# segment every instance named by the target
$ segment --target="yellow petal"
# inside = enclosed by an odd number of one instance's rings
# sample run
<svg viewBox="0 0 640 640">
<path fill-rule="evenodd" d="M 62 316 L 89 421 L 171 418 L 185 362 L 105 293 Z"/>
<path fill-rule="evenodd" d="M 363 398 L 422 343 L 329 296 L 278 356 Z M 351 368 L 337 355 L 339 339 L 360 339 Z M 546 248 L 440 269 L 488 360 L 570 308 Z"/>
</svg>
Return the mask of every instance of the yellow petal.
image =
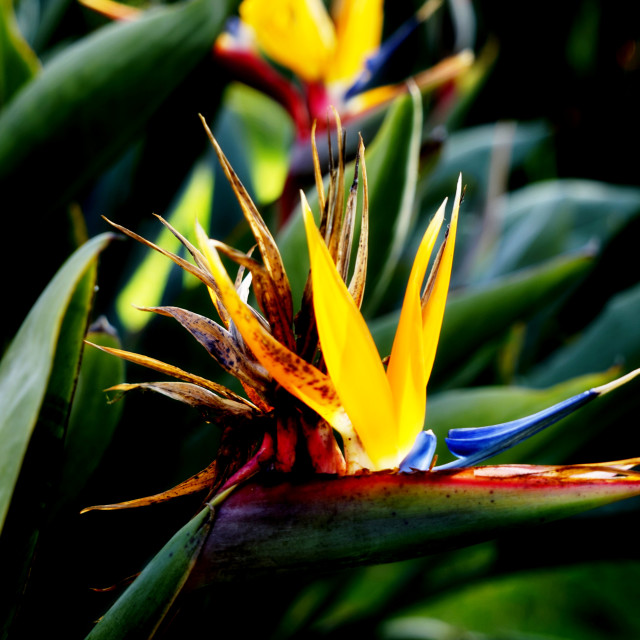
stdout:
<svg viewBox="0 0 640 640">
<path fill-rule="evenodd" d="M 139 8 L 110 0 L 80 0 L 80 3 L 89 8 L 109 18 L 117 20 L 123 20 L 135 18 L 142 13 Z"/>
<path fill-rule="evenodd" d="M 326 80 L 330 82 L 343 80 L 347 81 L 357 76 L 364 68 L 365 60 L 379 47 L 382 35 L 383 15 L 383 0 L 339 0 L 332 5 L 332 15 L 335 24 L 337 36 L 337 44 L 333 60 L 327 74 Z"/>
<path fill-rule="evenodd" d="M 337 270 L 325 243 L 316 227 L 311 211 L 305 197 L 301 193 L 304 219 L 309 249 L 315 315 L 323 356 L 330 376 L 354 428 L 375 469 L 389 468 L 397 463 L 395 416 L 391 392 L 377 349 L 365 322 Z"/>
<path fill-rule="evenodd" d="M 284 388 L 314 410 L 341 433 L 350 434 L 350 424 L 330 378 L 278 342 L 262 325 L 250 308 L 240 298 L 217 252 L 211 245 L 202 227 L 197 225 L 196 230 L 197 236 L 219 290 L 220 299 L 246 343 L 257 359 Z"/>
<path fill-rule="evenodd" d="M 448 232 L 442 252 L 433 268 L 428 285 L 428 296 L 422 306 L 422 324 L 424 339 L 424 359 L 427 381 L 431 373 L 441 329 L 449 285 L 452 266 L 461 194 L 461 175 L 458 180 L 451 221 Z"/>
<path fill-rule="evenodd" d="M 321 0 L 244 0 L 239 7 L 240 16 L 243 22 L 254 29 L 258 43 L 262 50 L 276 62 L 288 68 L 301 78 L 308 81 L 316 81 L 322 79 L 332 57 L 336 44 L 336 36 L 333 24 Z"/>
<path fill-rule="evenodd" d="M 426 394 L 427 372 L 425 368 L 422 322 L 421 299 L 421 289 L 432 251 L 444 218 L 445 200 L 427 228 L 415 257 L 404 298 L 400 317 L 387 370 L 387 375 L 392 392 L 398 428 L 397 439 L 400 458 L 405 456 L 412 447 L 416 437 L 423 427 L 426 405 Z"/>
</svg>

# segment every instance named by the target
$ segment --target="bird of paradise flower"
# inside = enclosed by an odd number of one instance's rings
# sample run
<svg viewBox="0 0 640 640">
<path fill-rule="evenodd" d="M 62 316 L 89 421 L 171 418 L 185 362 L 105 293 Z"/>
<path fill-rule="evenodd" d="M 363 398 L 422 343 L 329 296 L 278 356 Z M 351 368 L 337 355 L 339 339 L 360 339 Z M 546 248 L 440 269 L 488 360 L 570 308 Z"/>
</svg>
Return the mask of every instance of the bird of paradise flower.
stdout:
<svg viewBox="0 0 640 640">
<path fill-rule="evenodd" d="M 262 0 L 244 0 L 239 7 L 240 20 L 230 22 L 230 27 L 216 42 L 216 54 L 251 84 L 257 84 L 283 104 L 295 121 L 299 138 L 308 138 L 312 123 L 317 120 L 321 127 L 327 122 L 325 115 L 329 104 L 337 109 L 344 123 L 369 111 L 386 104 L 406 90 L 406 83 L 375 85 L 376 75 L 387 66 L 393 54 L 404 40 L 439 9 L 442 0 L 429 0 L 386 40 L 382 42 L 383 0 L 346 0 L 333 2 L 329 13 L 321 0 L 283 0 L 273 3 Z M 464 50 L 457 54 L 446 58 L 434 66 L 415 75 L 412 79 L 422 91 L 431 90 L 456 78 L 469 68 L 474 58 L 470 50 Z M 265 55 L 295 75 L 296 83 L 289 81 L 264 59 Z"/>
<path fill-rule="evenodd" d="M 376 75 L 387 65 L 392 55 L 404 40 L 439 9 L 443 0 L 429 0 L 383 43 L 382 36 L 384 0 L 344 0 L 332 2 L 330 13 L 321 0 L 243 0 L 239 7 L 239 18 L 230 19 L 224 32 L 215 40 L 214 53 L 216 59 L 231 70 L 236 78 L 271 96 L 287 110 L 295 125 L 298 139 L 307 141 L 315 120 L 320 129 L 332 122 L 325 117 L 330 104 L 337 109 L 344 123 L 377 108 L 382 107 L 407 90 L 407 82 L 375 86 Z M 411 77 L 421 91 L 429 91 L 456 79 L 473 65 L 474 55 L 469 49 L 464 50 Z M 80 0 L 84 5 L 113 19 L 128 20 L 140 14 L 140 8 L 111 0 Z M 277 65 L 293 74 L 292 79 L 282 73 Z"/>
<path fill-rule="evenodd" d="M 353 182 L 347 196 L 342 144 L 326 192 L 314 144 L 314 167 L 321 216 L 318 228 L 304 193 L 301 197 L 311 268 L 300 310 L 294 317 L 289 281 L 277 245 L 253 202 L 202 119 L 225 173 L 232 186 L 253 233 L 262 262 L 219 241 L 209 239 L 201 226 L 196 226 L 197 248 L 164 221 L 193 257 L 193 263 L 166 251 L 118 224 L 111 225 L 160 252 L 206 284 L 222 324 L 178 307 L 152 307 L 145 310 L 177 319 L 246 390 L 246 398 L 221 385 L 146 356 L 100 346 L 105 351 L 176 378 L 180 381 L 116 385 L 111 390 L 125 392 L 138 388 L 147 388 L 197 407 L 223 427 L 222 444 L 217 458 L 207 469 L 167 492 L 146 498 L 92 508 L 110 509 L 137 506 L 203 490 L 212 495 L 243 481 L 264 469 L 349 475 L 386 470 L 409 473 L 475 465 L 523 440 L 601 395 L 609 392 L 640 374 L 638 369 L 608 384 L 586 391 L 527 418 L 495 426 L 452 430 L 446 441 L 457 461 L 434 468 L 435 434 L 423 430 L 426 404 L 426 387 L 434 361 L 444 314 L 453 258 L 458 216 L 463 193 L 461 176 L 458 180 L 449 227 L 423 287 L 426 271 L 444 220 L 447 199 L 436 212 L 421 241 L 410 274 L 393 347 L 385 368 L 359 309 L 363 299 L 366 277 L 368 222 L 368 195 L 364 143 L 360 141 Z M 358 243 L 354 242 L 357 216 L 358 181 L 362 180 L 363 196 Z M 607 472 L 625 474 L 638 460 L 628 460 L 606 466 Z M 233 283 L 221 259 L 221 254 L 239 265 L 238 277 Z M 251 286 L 260 309 L 247 304 Z M 358 244 L 355 259 L 351 260 L 352 246 Z M 338 118 L 339 141 L 343 138 Z"/>
</svg>

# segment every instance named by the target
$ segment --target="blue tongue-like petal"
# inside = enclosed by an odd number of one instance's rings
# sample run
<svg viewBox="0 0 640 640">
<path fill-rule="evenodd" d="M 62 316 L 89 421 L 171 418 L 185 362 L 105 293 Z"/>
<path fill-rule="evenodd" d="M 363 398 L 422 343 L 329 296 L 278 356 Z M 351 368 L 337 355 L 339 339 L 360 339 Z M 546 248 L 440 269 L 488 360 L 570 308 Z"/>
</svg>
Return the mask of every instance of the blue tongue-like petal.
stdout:
<svg viewBox="0 0 640 640">
<path fill-rule="evenodd" d="M 501 424 L 483 427 L 451 429 L 445 441 L 449 449 L 458 459 L 433 468 L 439 470 L 474 466 L 516 445 L 578 409 L 597 397 L 616 389 L 640 374 L 640 369 L 636 369 L 617 379 L 574 396 L 530 416 Z M 431 430 L 419 433 L 412 449 L 399 466 L 400 472 L 425 471 L 430 470 L 436 447 L 436 437 Z"/>
<path fill-rule="evenodd" d="M 430 430 L 426 431 L 421 431 L 418 435 L 412 448 L 408 455 L 403 459 L 399 466 L 400 473 L 410 473 L 414 471 L 426 471 L 430 469 L 431 463 L 436 449 L 437 439 L 434 433 Z"/>
<path fill-rule="evenodd" d="M 374 87 L 377 76 L 387 63 L 396 50 L 411 34 L 420 24 L 421 22 L 415 15 L 403 24 L 384 42 L 380 46 L 365 62 L 365 68 L 345 93 L 345 99 L 347 100 L 364 91 Z"/>
<path fill-rule="evenodd" d="M 484 461 L 512 447 L 556 422 L 594 399 L 619 387 L 640 374 L 640 369 L 637 369 L 611 382 L 576 395 L 553 406 L 527 417 L 498 425 L 475 428 L 452 429 L 445 440 L 449 449 L 459 459 L 434 468 L 437 470 L 471 466 Z"/>
<path fill-rule="evenodd" d="M 388 38 L 378 48 L 365 62 L 365 68 L 352 85 L 346 90 L 344 98 L 347 100 L 358 94 L 375 86 L 380 72 L 400 45 L 413 33 L 419 25 L 426 21 L 442 4 L 441 0 L 427 0 L 415 14 L 405 22 Z"/>
<path fill-rule="evenodd" d="M 502 452 L 512 447 L 558 421 L 589 402 L 600 394 L 593 389 L 572 397 L 544 410 L 524 418 L 497 425 L 483 427 L 452 429 L 445 440 L 450 451 L 460 459 L 437 467 L 437 469 L 445 469 L 471 465 L 481 462 Z"/>
</svg>

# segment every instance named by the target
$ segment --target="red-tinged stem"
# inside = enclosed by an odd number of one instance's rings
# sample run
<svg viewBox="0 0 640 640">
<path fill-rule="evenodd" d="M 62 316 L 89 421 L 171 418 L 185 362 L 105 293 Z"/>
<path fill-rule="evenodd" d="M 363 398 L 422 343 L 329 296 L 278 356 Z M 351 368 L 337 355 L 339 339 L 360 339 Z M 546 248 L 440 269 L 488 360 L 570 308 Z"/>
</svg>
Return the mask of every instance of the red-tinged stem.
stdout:
<svg viewBox="0 0 640 640">
<path fill-rule="evenodd" d="M 311 121 L 303 94 L 295 85 L 280 74 L 262 58 L 250 50 L 231 49 L 216 45 L 213 50 L 215 58 L 233 72 L 234 78 L 246 83 L 251 86 L 270 96 L 284 107 L 293 119 L 298 137 L 308 137 L 311 129 Z"/>
<path fill-rule="evenodd" d="M 329 126 L 333 126 L 333 119 L 330 115 L 329 110 L 331 106 L 337 107 L 337 105 L 332 105 L 326 86 L 322 81 L 315 82 L 305 83 L 304 88 L 311 123 L 312 121 L 317 120 L 317 132 L 324 130 Z M 307 141 L 310 135 L 310 130 L 303 135 L 298 136 L 299 140 Z"/>
<path fill-rule="evenodd" d="M 278 417 L 276 429 L 276 443 L 275 466 L 276 471 L 287 473 L 291 471 L 295 463 L 296 455 L 297 433 L 297 424 L 287 415 Z"/>
<path fill-rule="evenodd" d="M 261 471 L 266 463 L 270 463 L 273 459 L 274 453 L 273 439 L 269 433 L 265 433 L 261 446 L 257 453 L 242 467 L 228 479 L 218 493 L 222 493 L 233 486 L 247 481 Z"/>
<path fill-rule="evenodd" d="M 332 430 L 328 424 L 321 420 L 318 424 L 311 425 L 303 420 L 302 427 L 305 442 L 313 468 L 316 473 L 345 475 L 346 471 L 346 463 L 343 455 L 339 448 Z"/>
<path fill-rule="evenodd" d="M 640 494 L 640 477 L 636 476 L 601 479 L 561 475 L 546 467 L 536 474 L 529 468 L 508 477 L 476 476 L 473 468 L 455 472 L 428 472 L 402 475 L 388 472 L 355 476 L 316 476 L 299 482 L 280 474 L 266 474 L 237 489 L 219 508 L 214 526 L 190 578 L 190 589 L 218 581 L 243 580 L 271 575 L 275 572 L 323 572 L 351 566 L 399 560 L 477 543 L 518 527 L 538 524 Z"/>
</svg>

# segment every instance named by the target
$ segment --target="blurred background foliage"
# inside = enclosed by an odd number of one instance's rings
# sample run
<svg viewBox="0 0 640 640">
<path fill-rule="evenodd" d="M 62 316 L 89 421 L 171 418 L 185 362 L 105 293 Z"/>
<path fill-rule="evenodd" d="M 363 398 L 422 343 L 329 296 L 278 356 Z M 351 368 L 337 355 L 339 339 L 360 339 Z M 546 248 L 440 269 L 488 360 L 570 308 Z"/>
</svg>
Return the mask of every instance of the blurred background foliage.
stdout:
<svg viewBox="0 0 640 640">
<path fill-rule="evenodd" d="M 139 394 L 107 406 L 102 389 L 120 382 L 149 380 L 148 372 L 85 348 L 74 398 L 72 391 L 79 364 L 78 337 L 89 324 L 93 340 L 144 353 L 207 377 L 218 375 L 198 346 L 166 318 L 148 317 L 129 306 L 170 303 L 210 315 L 207 292 L 140 246 L 98 235 L 108 230 L 102 214 L 170 248 L 172 240 L 150 214 L 159 213 L 189 235 L 195 214 L 213 236 L 248 249 L 248 234 L 196 116 L 201 112 L 274 230 L 279 227 L 285 261 L 305 254 L 294 219 L 285 227 L 280 196 L 290 181 L 310 189 L 306 153 L 285 110 L 259 91 L 238 83 L 210 52 L 214 41 L 237 2 L 205 0 L 161 8 L 132 23 L 115 23 L 70 0 L 0 0 L 0 187 L 6 248 L 3 254 L 3 405 L 15 393 L 6 364 L 37 348 L 44 377 L 31 404 L 40 417 L 23 436 L 29 445 L 0 540 L 3 628 L 30 638 L 56 627 L 68 637 L 82 637 L 113 601 L 123 585 L 193 513 L 199 502 L 189 499 L 141 510 L 77 515 L 82 507 L 160 492 L 206 466 L 215 456 L 219 432 L 195 413 L 162 397 Z M 429 395 L 426 424 L 442 436 L 449 427 L 491 424 L 525 415 L 640 365 L 640 270 L 637 253 L 640 222 L 638 172 L 640 73 L 640 8 L 634 3 L 589 0 L 534 4 L 451 0 L 400 49 L 386 79 L 398 81 L 466 47 L 474 50 L 477 62 L 459 81 L 422 96 L 419 171 L 412 179 L 407 163 L 415 116 L 410 98 L 395 107 L 375 149 L 382 115 L 347 127 L 351 141 L 361 127 L 372 156 L 372 217 L 379 192 L 381 216 L 390 216 L 377 233 L 379 269 L 369 283 L 367 314 L 382 354 L 389 352 L 405 278 L 420 234 L 443 197 L 451 195 L 460 170 L 467 185 L 450 300 Z M 190 595 L 165 633 L 173 638 L 249 632 L 277 638 L 374 637 L 394 639 L 513 638 L 626 638 L 640 636 L 637 602 L 640 561 L 637 544 L 638 502 L 633 501 L 449 554 L 300 581 L 278 579 L 269 584 L 216 586 Z M 615 460 L 639 453 L 637 390 L 625 387 L 500 457 L 502 462 L 553 463 Z M 8 346 L 39 296 L 69 256 L 89 238 L 94 238 L 93 255 L 102 250 L 97 274 L 88 273 L 85 261 L 62 279 L 63 295 L 55 293 L 30 323 L 49 341 L 16 340 L 25 350 L 14 356 Z M 385 34 L 391 33 L 421 4 L 416 1 L 385 6 Z M 385 182 L 414 196 L 409 208 Z M 394 222 L 399 215 L 408 223 L 401 235 Z M 385 254 L 394 236 L 401 251 Z M 55 418 L 46 419 L 46 406 L 58 408 Z M 3 469 L 2 481 L 13 491 L 13 481 Z M 32 572 L 24 598 L 21 585 Z"/>
</svg>

